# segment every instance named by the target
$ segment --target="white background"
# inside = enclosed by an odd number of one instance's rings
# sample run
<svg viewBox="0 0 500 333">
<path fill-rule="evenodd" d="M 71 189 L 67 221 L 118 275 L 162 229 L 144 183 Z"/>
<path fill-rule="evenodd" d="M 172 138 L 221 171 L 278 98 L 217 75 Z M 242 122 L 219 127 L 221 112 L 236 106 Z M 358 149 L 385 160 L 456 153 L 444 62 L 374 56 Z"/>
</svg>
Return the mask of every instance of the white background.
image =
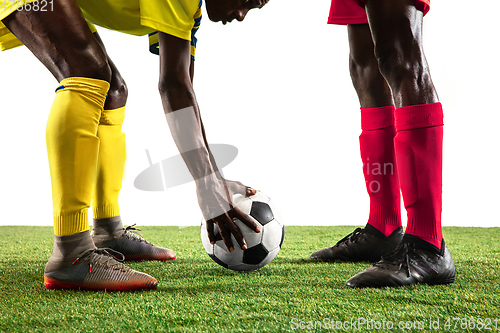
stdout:
<svg viewBox="0 0 500 333">
<path fill-rule="evenodd" d="M 251 11 L 244 22 L 224 25 L 210 22 L 205 14 L 199 33 L 195 80 L 195 89 L 210 143 L 229 143 L 239 148 L 239 156 L 224 171 L 227 178 L 241 181 L 266 193 L 277 202 L 287 225 L 361 225 L 366 223 L 369 207 L 359 153 L 360 116 L 358 102 L 348 74 L 348 48 L 346 27 L 326 25 L 329 8 L 329 0 L 272 0 L 264 9 Z M 443 190 L 443 226 L 500 226 L 498 211 L 500 196 L 498 127 L 500 123 L 499 88 L 497 17 L 500 5 L 490 0 L 486 6 L 473 5 L 464 0 L 453 2 L 435 0 L 424 22 L 424 43 L 434 82 L 444 107 L 445 119 Z M 51 190 L 45 143 L 45 125 L 57 83 L 27 49 L 23 47 L 1 53 L 2 97 L 0 131 L 1 225 L 52 225 Z M 129 97 L 124 128 L 128 139 L 126 173 L 121 194 L 121 214 L 125 224 L 152 225 L 199 225 L 201 216 L 196 199 L 194 182 L 160 192 L 143 192 L 134 188 L 133 181 L 138 174 L 149 166 L 145 151 L 149 149 L 154 164 L 178 153 L 169 132 L 157 90 L 159 57 L 149 54 L 147 37 L 129 36 L 100 29 L 100 33 L 112 58 L 128 83 Z"/>
</svg>

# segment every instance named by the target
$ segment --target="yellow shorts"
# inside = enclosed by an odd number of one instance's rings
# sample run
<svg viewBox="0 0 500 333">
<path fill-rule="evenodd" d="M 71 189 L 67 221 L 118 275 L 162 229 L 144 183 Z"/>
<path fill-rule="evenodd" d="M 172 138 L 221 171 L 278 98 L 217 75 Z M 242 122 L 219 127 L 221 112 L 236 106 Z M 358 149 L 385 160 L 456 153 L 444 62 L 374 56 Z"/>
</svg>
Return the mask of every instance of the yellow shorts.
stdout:
<svg viewBox="0 0 500 333">
<path fill-rule="evenodd" d="M 182 39 L 191 40 L 191 54 L 193 58 L 196 46 L 195 34 L 199 27 L 201 19 L 201 0 L 75 0 L 82 10 L 92 32 L 97 31 L 92 23 L 113 30 L 139 36 L 148 34 L 150 39 L 150 51 L 158 55 L 158 30 Z M 50 11 L 54 0 L 0 0 L 0 21 L 25 5 L 25 10 Z M 0 22 L 0 51 L 23 45 L 20 41 Z"/>
</svg>

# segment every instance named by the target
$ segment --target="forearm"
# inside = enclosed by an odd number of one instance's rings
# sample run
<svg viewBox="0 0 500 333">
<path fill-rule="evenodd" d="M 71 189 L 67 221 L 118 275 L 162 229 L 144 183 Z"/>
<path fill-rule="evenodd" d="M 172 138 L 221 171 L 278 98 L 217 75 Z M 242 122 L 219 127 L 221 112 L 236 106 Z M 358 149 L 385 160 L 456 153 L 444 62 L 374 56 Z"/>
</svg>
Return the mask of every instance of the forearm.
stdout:
<svg viewBox="0 0 500 333">
<path fill-rule="evenodd" d="M 173 83 L 162 86 L 160 90 L 163 104 L 168 124 L 173 138 L 190 172 L 200 189 L 209 187 L 208 183 L 215 181 L 220 178 L 217 174 L 218 169 L 208 147 L 199 110 L 194 93 L 190 84 L 186 83 Z"/>
</svg>

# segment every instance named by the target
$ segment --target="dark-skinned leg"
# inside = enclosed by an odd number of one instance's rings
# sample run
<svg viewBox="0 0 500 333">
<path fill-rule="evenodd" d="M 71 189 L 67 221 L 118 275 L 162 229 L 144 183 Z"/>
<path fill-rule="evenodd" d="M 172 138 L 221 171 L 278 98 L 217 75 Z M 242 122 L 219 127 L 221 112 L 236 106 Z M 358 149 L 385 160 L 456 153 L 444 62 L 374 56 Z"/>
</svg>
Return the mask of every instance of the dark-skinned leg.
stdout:
<svg viewBox="0 0 500 333">
<path fill-rule="evenodd" d="M 380 73 L 377 60 L 374 53 L 374 46 L 370 29 L 368 24 L 362 24 L 352 25 L 347 25 L 348 31 L 349 44 L 350 50 L 349 59 L 349 63 L 351 78 L 362 108 L 373 108 L 393 105 L 394 104 L 391 92 L 386 80 Z"/>
<path fill-rule="evenodd" d="M 125 106 L 128 96 L 128 90 L 125 81 L 121 75 L 118 69 L 110 58 L 106 51 L 105 45 L 97 32 L 93 34 L 105 54 L 108 64 L 111 70 L 111 77 L 110 86 L 104 107 L 105 110 L 111 110 L 120 108 Z"/>
<path fill-rule="evenodd" d="M 45 12 L 20 10 L 13 13 L 2 21 L 7 27 L 46 67 L 58 81 L 71 77 L 84 77 L 103 80 L 109 82 L 111 77 L 111 70 L 105 54 L 90 30 L 79 8 L 73 0 L 62 0 L 54 3 L 53 10 Z"/>
<path fill-rule="evenodd" d="M 402 190 L 409 218 L 407 233 L 418 236 L 440 248 L 442 236 L 441 229 L 442 129 L 443 122 L 442 112 L 425 57 L 422 42 L 423 13 L 415 8 L 413 0 L 367 0 L 366 7 L 375 47 L 375 52 L 381 72 L 389 83 L 396 103 L 396 129 L 398 133 L 395 143 Z"/>
<path fill-rule="evenodd" d="M 360 24 L 358 25 L 348 25 L 348 31 L 350 50 L 350 69 L 351 77 L 361 105 L 361 114 L 362 132 L 359 138 L 360 142 L 360 150 L 363 163 L 363 171 L 367 190 L 370 197 L 370 213 L 367 226 L 373 226 L 385 236 L 388 237 L 396 231 L 398 241 L 402 237 L 400 205 L 400 191 L 393 142 L 395 131 L 393 117 L 394 109 L 391 91 L 385 79 L 380 72 L 377 60 L 375 56 L 371 32 L 368 24 Z M 392 251 L 400 242 L 396 241 L 387 251 Z M 368 232 L 373 229 L 367 228 Z"/>
<path fill-rule="evenodd" d="M 155 246 L 137 234 L 131 233 L 132 227 L 124 228 L 119 211 L 119 204 L 118 200 L 123 178 L 126 154 L 126 136 L 122 131 L 122 127 L 125 116 L 125 107 L 128 95 L 126 83 L 115 65 L 107 53 L 104 45 L 97 31 L 94 36 L 106 54 L 108 63 L 112 71 L 110 87 L 98 126 L 97 136 L 100 141 L 96 180 L 92 199 L 93 217 L 92 239 L 98 248 L 111 248 L 123 254 L 126 261 L 149 260 L 174 260 L 177 256 L 172 250 Z"/>
<path fill-rule="evenodd" d="M 89 232 L 88 217 L 88 209 L 90 205 L 99 149 L 99 140 L 96 134 L 111 79 L 111 70 L 105 54 L 88 27 L 78 7 L 73 0 L 61 0 L 54 3 L 53 10 L 47 12 L 19 10 L 2 21 L 7 27 L 49 70 L 60 83 L 49 116 L 46 133 L 47 147 L 51 177 L 54 212 L 54 249 L 45 269 L 44 276 L 46 289 L 81 289 L 131 290 L 156 288 L 158 282 L 148 275 L 132 270 L 110 257 L 108 253 L 96 250 Z"/>
<path fill-rule="evenodd" d="M 124 231 L 120 216 L 118 199 L 122 184 L 126 154 L 125 134 L 121 131 L 125 115 L 125 107 L 128 95 L 126 83 L 117 68 L 107 54 L 105 46 L 98 33 L 93 34 L 106 55 L 111 71 L 111 79 L 110 86 L 99 122 L 97 133 L 100 143 L 96 179 L 92 198 L 93 218 L 92 238 L 97 247 L 111 239 L 120 237 Z"/>
<path fill-rule="evenodd" d="M 350 52 L 349 58 L 351 78 L 359 99 L 361 107 L 362 133 L 360 137 L 360 148 L 363 165 L 363 171 L 367 190 L 370 197 L 370 213 L 367 225 L 363 229 L 359 228 L 351 235 L 338 242 L 335 246 L 319 250 L 311 254 L 310 258 L 332 261 L 337 260 L 354 262 L 361 261 L 377 262 L 382 256 L 391 252 L 400 242 L 403 235 L 401 225 L 400 210 L 399 187 L 395 161 L 393 141 L 395 133 L 393 123 L 393 114 L 394 108 L 390 89 L 386 81 L 379 71 L 378 64 L 374 54 L 374 47 L 368 24 L 348 25 Z"/>
<path fill-rule="evenodd" d="M 437 94 L 431 79 L 428 65 L 423 51 L 422 36 L 423 13 L 415 8 L 413 0 L 366 0 L 366 8 L 373 40 L 375 45 L 375 54 L 379 64 L 380 71 L 387 81 L 391 88 L 396 108 L 412 105 L 435 103 L 439 102 Z"/>
<path fill-rule="evenodd" d="M 118 195 L 122 185 L 123 174 L 124 170 L 126 149 L 125 142 L 125 135 L 122 131 L 122 127 L 125 115 L 125 106 L 128 94 L 127 88 L 124 80 L 116 67 L 107 54 L 105 47 L 97 31 L 94 35 L 106 56 L 112 72 L 110 86 L 104 107 L 100 119 L 97 134 L 100 144 L 96 180 L 94 188 L 92 201 L 94 222 L 93 227 L 95 236 L 96 225 L 107 221 L 106 219 L 119 217 Z"/>
<path fill-rule="evenodd" d="M 349 279 L 345 284 L 350 287 L 393 287 L 423 283 L 431 285 L 452 283 L 455 278 L 455 269 L 452 257 L 442 238 L 441 226 L 442 158 L 443 118 L 442 108 L 431 80 L 422 45 L 422 12 L 416 9 L 414 0 L 366 0 L 366 8 L 380 70 L 391 88 L 396 105 L 395 118 L 396 136 L 394 140 L 396 157 L 401 188 L 408 216 L 408 223 L 405 235 L 401 243 L 390 256 L 384 257 L 380 262 Z"/>
<path fill-rule="evenodd" d="M 15 11 L 2 22 L 47 68 L 60 83 L 48 120 L 46 136 L 52 182 L 52 189 L 54 208 L 54 231 L 57 236 L 66 236 L 89 230 L 87 214 L 90 203 L 99 147 L 99 140 L 96 135 L 98 125 L 111 78 L 111 70 L 105 53 L 91 32 L 79 8 L 73 0 L 62 0 L 55 3 L 52 11 Z M 64 158 L 72 155 L 72 159 Z"/>
</svg>

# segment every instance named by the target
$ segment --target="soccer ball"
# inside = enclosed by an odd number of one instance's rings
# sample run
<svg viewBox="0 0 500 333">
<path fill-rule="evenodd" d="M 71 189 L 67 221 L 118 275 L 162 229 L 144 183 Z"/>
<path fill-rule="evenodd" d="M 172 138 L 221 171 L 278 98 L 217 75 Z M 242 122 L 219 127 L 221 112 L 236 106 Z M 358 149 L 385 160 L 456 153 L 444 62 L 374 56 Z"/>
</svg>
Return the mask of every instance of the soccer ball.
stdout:
<svg viewBox="0 0 500 333">
<path fill-rule="evenodd" d="M 234 219 L 235 224 L 239 227 L 247 244 L 247 250 L 241 249 L 233 235 L 231 237 L 234 247 L 233 251 L 229 252 L 219 232 L 217 225 L 214 225 L 215 244 L 210 243 L 206 227 L 206 221 L 202 218 L 201 231 L 201 237 L 203 245 L 210 258 L 220 265 L 231 270 L 249 272 L 260 268 L 271 262 L 276 256 L 280 249 L 284 239 L 284 226 L 277 210 L 271 199 L 261 192 L 257 192 L 255 195 L 248 197 L 238 194 L 233 197 L 233 203 L 245 213 L 255 220 L 261 229 L 261 233 L 256 233 L 238 219 Z"/>
</svg>

